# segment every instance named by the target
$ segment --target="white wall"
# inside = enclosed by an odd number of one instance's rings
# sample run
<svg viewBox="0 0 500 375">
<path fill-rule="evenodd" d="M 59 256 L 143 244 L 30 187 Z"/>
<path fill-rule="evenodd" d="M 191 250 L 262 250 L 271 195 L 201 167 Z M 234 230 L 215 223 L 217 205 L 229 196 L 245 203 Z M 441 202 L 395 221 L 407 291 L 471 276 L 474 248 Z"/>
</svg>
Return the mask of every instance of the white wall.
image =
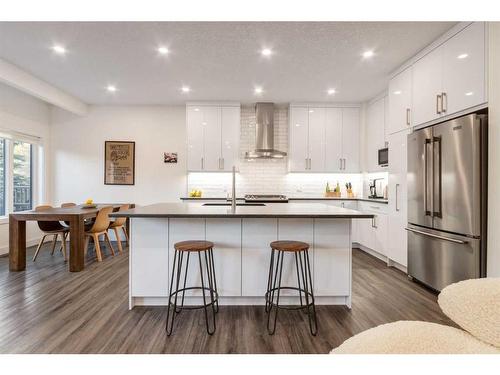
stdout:
<svg viewBox="0 0 500 375">
<path fill-rule="evenodd" d="M 41 177 L 47 181 L 50 179 L 50 161 L 49 157 L 50 149 L 50 106 L 44 102 L 29 95 L 23 93 L 15 89 L 0 83 L 0 128 L 37 136 L 42 138 L 42 144 L 45 154 L 45 175 Z M 8 252 L 8 219 L 0 219 L 0 255 Z M 35 223 L 29 223 L 27 227 L 27 240 L 29 246 L 33 244 L 39 239 L 39 232 Z M 45 191 L 42 192 L 42 200 L 49 202 L 50 200 L 49 189 L 47 185 Z"/>
<path fill-rule="evenodd" d="M 490 22 L 489 27 L 489 120 L 488 183 L 488 244 L 487 275 L 490 277 L 500 277 L 500 197 L 498 193 L 498 183 L 500 180 L 500 80 L 500 22 Z"/>
<path fill-rule="evenodd" d="M 185 106 L 170 107 L 158 106 L 90 106 L 87 116 L 78 116 L 56 108 L 53 109 L 51 124 L 52 164 L 54 172 L 52 176 L 52 193 L 53 203 L 72 202 L 80 203 L 91 197 L 96 202 L 131 202 L 140 205 L 162 202 L 179 202 L 179 197 L 185 195 L 186 185 L 186 149 Z M 135 186 L 120 186 L 104 185 L 104 144 L 105 140 L 128 140 L 136 142 Z M 166 152 L 178 152 L 178 164 L 164 164 L 162 153 Z"/>
</svg>

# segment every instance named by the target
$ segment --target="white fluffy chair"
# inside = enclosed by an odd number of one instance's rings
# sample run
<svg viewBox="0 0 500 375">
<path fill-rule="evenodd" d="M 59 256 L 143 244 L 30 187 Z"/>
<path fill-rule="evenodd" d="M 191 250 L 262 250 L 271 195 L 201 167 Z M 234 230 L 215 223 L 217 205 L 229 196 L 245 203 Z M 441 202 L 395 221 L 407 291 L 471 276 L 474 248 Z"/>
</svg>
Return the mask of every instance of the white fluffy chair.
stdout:
<svg viewBox="0 0 500 375">
<path fill-rule="evenodd" d="M 401 321 L 381 325 L 358 334 L 348 339 L 338 347 L 332 350 L 330 354 L 500 354 L 500 279 L 488 279 L 469 280 L 450 285 L 442 291 L 438 299 L 439 304 L 445 314 L 466 331 L 443 325 L 432 323 L 416 321 Z"/>
</svg>

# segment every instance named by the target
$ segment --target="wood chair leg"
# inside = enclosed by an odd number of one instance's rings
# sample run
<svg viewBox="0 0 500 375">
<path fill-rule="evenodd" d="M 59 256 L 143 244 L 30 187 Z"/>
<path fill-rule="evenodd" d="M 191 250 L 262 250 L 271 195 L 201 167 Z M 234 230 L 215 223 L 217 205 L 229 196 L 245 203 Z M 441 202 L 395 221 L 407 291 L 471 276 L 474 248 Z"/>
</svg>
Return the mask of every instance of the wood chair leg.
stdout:
<svg viewBox="0 0 500 375">
<path fill-rule="evenodd" d="M 101 250 L 99 242 L 99 239 L 97 234 L 94 234 L 93 237 L 94 242 L 95 246 L 96 253 L 97 259 L 98 262 L 102 262 L 102 257 Z"/>
<path fill-rule="evenodd" d="M 87 256 L 88 252 L 88 248 L 90 240 L 90 236 L 85 235 L 87 236 L 85 236 L 84 247 L 84 251 L 85 257 Z"/>
<path fill-rule="evenodd" d="M 119 228 L 114 227 L 113 229 L 115 234 L 118 246 L 119 253 L 123 253 L 122 243 L 121 242 L 120 235 L 118 229 Z"/>
<path fill-rule="evenodd" d="M 51 255 L 53 255 L 55 250 L 56 245 L 58 236 L 57 232 L 56 234 L 54 234 L 52 245 Z"/>
<path fill-rule="evenodd" d="M 42 236 L 41 240 L 40 240 L 34 255 L 32 261 L 35 261 L 37 257 L 41 247 L 43 245 L 44 241 L 47 236 L 46 234 Z"/>
<path fill-rule="evenodd" d="M 126 239 L 127 245 L 128 247 L 129 245 L 129 239 L 127 231 L 125 227 L 126 226 L 122 226 L 122 229 L 124 233 Z"/>
<path fill-rule="evenodd" d="M 109 245 L 109 248 L 113 256 L 115 255 L 115 253 L 113 247 L 112 247 L 110 239 L 107 230 L 105 233 L 104 231 L 104 235 L 107 245 L 108 247 Z"/>
<path fill-rule="evenodd" d="M 62 239 L 62 245 L 61 247 L 63 255 L 65 261 L 67 261 L 66 241 L 66 233 L 64 233 L 61 235 Z"/>
</svg>

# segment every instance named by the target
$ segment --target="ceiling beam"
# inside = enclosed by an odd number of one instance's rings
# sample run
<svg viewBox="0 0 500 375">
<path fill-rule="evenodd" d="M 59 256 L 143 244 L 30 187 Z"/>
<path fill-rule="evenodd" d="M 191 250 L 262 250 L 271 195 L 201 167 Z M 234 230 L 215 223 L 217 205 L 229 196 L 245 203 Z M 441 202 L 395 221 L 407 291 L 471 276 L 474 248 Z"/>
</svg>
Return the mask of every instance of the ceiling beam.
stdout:
<svg viewBox="0 0 500 375">
<path fill-rule="evenodd" d="M 38 98 L 48 103 L 61 108 L 78 115 L 85 115 L 88 111 L 88 105 L 77 98 L 57 88 L 14 65 L 0 58 L 0 81 L 19 90 Z"/>
</svg>

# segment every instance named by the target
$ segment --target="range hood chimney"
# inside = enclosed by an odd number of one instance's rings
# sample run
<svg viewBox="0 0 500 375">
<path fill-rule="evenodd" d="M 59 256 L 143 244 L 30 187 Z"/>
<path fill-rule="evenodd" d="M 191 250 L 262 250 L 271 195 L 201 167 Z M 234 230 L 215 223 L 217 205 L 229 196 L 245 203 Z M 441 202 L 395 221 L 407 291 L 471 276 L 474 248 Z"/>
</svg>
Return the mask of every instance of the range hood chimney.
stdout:
<svg viewBox="0 0 500 375">
<path fill-rule="evenodd" d="M 274 103 L 256 103 L 255 109 L 256 113 L 256 142 L 255 151 L 247 152 L 245 156 L 248 159 L 274 159 L 283 158 L 287 155 L 286 152 L 279 151 L 274 149 Z"/>
</svg>

